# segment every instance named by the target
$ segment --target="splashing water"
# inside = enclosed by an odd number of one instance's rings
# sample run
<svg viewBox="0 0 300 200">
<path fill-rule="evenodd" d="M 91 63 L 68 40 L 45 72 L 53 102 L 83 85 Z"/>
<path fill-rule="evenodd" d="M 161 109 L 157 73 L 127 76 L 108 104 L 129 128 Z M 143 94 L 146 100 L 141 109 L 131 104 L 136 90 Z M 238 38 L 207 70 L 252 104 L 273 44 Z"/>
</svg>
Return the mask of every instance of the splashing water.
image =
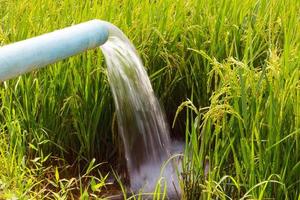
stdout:
<svg viewBox="0 0 300 200">
<path fill-rule="evenodd" d="M 115 102 L 119 131 L 123 140 L 125 148 L 125 153 L 131 188 L 134 191 L 153 192 L 157 181 L 162 177 L 163 182 L 167 187 L 168 194 L 174 193 L 178 191 L 178 183 L 176 174 L 171 163 L 167 164 L 164 168 L 163 172 L 161 173 L 162 168 L 164 164 L 170 156 L 170 142 L 168 126 L 166 122 L 164 114 L 154 93 L 150 82 L 141 60 L 134 47 L 126 36 L 115 26 L 108 24 L 110 35 L 108 40 L 101 48 L 105 57 L 108 69 L 108 77 L 113 96 Z"/>
</svg>

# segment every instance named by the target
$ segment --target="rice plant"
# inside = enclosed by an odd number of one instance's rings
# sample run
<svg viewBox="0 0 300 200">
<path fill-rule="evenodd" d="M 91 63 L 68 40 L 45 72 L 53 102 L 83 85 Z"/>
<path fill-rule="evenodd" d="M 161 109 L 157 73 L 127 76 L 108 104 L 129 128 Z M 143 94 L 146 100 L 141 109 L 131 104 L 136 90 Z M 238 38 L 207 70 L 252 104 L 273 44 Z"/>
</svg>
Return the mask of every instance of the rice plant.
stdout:
<svg viewBox="0 0 300 200">
<path fill-rule="evenodd" d="M 121 28 L 136 47 L 144 63 L 156 94 L 164 107 L 170 124 L 174 121 L 172 131 L 172 137 L 186 141 L 182 166 L 183 172 L 179 175 L 183 199 L 300 199 L 300 80 L 299 76 L 300 54 L 300 12 L 300 0 L 171 0 L 139 1 L 135 0 L 87 1 L 64 0 L 60 1 L 40 0 L 0 0 L 0 45 L 8 44 L 95 18 L 106 20 Z M 116 127 L 115 110 L 107 78 L 107 72 L 100 49 L 96 49 L 52 65 L 44 69 L 26 74 L 11 80 L 0 83 L 0 165 L 0 199 L 40 199 L 44 197 L 49 199 L 74 198 L 72 199 L 105 198 L 102 193 L 109 182 L 106 175 L 110 168 L 101 170 L 98 164 L 90 176 L 85 173 L 91 164 L 107 162 L 120 174 L 125 173 L 124 151 Z M 141 194 L 127 195 L 124 189 L 124 197 L 142 199 Z M 155 199 L 165 199 L 164 191 L 157 191 Z M 123 176 L 120 180 L 121 189 L 125 185 Z"/>
</svg>

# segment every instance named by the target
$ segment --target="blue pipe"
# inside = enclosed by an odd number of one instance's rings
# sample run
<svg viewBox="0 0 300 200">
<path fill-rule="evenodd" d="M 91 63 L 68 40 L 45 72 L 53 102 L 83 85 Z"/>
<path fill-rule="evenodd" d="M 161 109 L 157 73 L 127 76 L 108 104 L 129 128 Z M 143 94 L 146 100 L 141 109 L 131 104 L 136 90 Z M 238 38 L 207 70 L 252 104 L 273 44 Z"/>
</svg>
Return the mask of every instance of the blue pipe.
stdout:
<svg viewBox="0 0 300 200">
<path fill-rule="evenodd" d="M 106 22 L 98 20 L 92 20 L 87 22 L 76 25 L 56 31 L 36 37 L 4 46 L 0 48 L 0 81 L 4 81 L 30 71 L 43 67 L 47 65 L 66 58 L 80 53 L 90 49 L 96 48 L 103 44 L 108 40 L 109 32 Z"/>
</svg>

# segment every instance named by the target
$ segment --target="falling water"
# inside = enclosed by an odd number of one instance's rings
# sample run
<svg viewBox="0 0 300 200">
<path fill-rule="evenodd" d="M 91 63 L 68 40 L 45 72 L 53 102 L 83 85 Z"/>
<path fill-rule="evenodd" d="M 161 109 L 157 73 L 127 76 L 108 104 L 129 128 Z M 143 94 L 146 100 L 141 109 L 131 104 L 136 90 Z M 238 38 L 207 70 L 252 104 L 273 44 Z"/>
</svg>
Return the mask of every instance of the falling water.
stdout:
<svg viewBox="0 0 300 200">
<path fill-rule="evenodd" d="M 168 193 L 173 193 L 178 191 L 178 183 L 175 172 L 171 164 L 168 163 L 161 174 L 162 167 L 170 156 L 170 142 L 168 126 L 166 122 L 164 114 L 154 93 L 151 84 L 141 60 L 132 44 L 126 36 L 116 27 L 108 24 L 110 35 L 108 40 L 101 48 L 105 57 L 108 69 L 108 77 L 113 96 L 115 102 L 119 131 L 123 140 L 125 148 L 125 153 L 131 188 L 134 192 L 142 189 L 145 192 L 153 192 L 157 181 L 163 176 L 163 183 L 167 185 Z"/>
</svg>

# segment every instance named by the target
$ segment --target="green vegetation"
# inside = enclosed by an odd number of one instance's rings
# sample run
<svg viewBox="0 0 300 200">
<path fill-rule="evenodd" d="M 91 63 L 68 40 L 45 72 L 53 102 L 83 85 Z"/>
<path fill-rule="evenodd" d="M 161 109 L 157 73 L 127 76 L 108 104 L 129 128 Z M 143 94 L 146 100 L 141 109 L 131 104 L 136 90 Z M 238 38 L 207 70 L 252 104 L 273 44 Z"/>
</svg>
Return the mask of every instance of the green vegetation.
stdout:
<svg viewBox="0 0 300 200">
<path fill-rule="evenodd" d="M 0 0 L 0 45 L 7 44 L 95 18 L 109 21 L 120 27 L 136 46 L 144 62 L 157 95 L 164 106 L 171 124 L 175 117 L 173 133 L 184 137 L 187 143 L 183 162 L 182 184 L 183 199 L 300 199 L 300 80 L 299 76 L 300 56 L 300 0 L 167 0 L 145 1 L 131 0 L 89 1 L 63 0 L 59 1 L 41 0 Z M 16 197 L 20 199 L 55 199 L 78 198 L 87 199 L 96 195 L 100 198 L 103 192 L 107 178 L 105 170 L 99 171 L 98 163 L 108 162 L 117 170 L 123 169 L 124 162 L 119 162 L 123 154 L 122 144 L 117 133 L 113 103 L 106 75 L 106 69 L 100 49 L 79 55 L 45 68 L 2 83 L 0 89 L 0 199 L 12 199 Z M 161 199 L 165 196 L 157 194 L 155 199 Z"/>
</svg>

